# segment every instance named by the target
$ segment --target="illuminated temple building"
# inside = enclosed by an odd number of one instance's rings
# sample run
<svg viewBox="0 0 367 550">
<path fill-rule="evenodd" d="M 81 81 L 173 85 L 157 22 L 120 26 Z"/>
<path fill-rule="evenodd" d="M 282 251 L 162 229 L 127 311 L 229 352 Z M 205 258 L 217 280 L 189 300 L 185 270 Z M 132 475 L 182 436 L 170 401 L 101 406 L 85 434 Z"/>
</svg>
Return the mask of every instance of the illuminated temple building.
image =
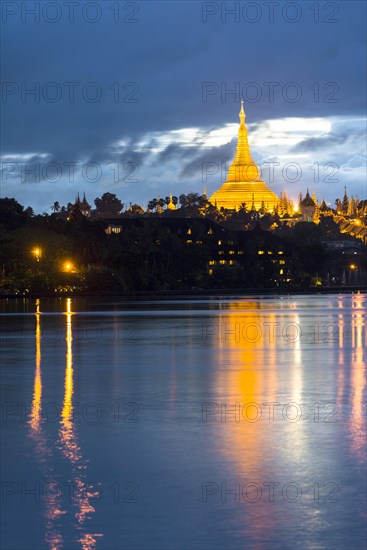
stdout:
<svg viewBox="0 0 367 550">
<path fill-rule="evenodd" d="M 193 192 L 179 197 L 173 196 L 172 192 L 164 198 L 159 197 L 148 201 L 147 206 L 130 203 L 130 207 L 122 211 L 123 202 L 120 209 L 116 211 L 115 194 L 104 193 L 105 203 L 103 211 L 93 210 L 84 195 L 82 201 L 78 192 L 74 206 L 70 202 L 67 209 L 62 209 L 58 216 L 64 216 L 67 220 L 80 219 L 81 215 L 94 219 L 104 219 L 109 223 L 105 231 L 109 234 L 117 234 L 122 232 L 123 227 L 128 225 L 126 218 L 141 220 L 152 216 L 157 219 L 163 219 L 164 223 L 183 238 L 192 227 L 187 227 L 187 219 L 193 219 L 202 224 L 206 216 L 220 223 L 230 222 L 232 215 L 235 222 L 233 226 L 244 231 L 252 227 L 252 223 L 256 220 L 268 231 L 273 231 L 282 226 L 292 227 L 300 222 L 320 223 L 326 218 L 332 219 L 339 228 L 340 233 L 345 233 L 367 243 L 367 199 L 359 200 L 358 196 L 349 198 L 345 186 L 344 196 L 335 200 L 336 208 L 317 198 L 315 192 L 307 190 L 306 195 L 300 194 L 298 201 L 288 197 L 287 191 L 281 191 L 279 198 L 261 179 L 261 172 L 251 156 L 245 119 L 244 104 L 242 99 L 239 116 L 240 122 L 238 133 L 238 139 L 235 157 L 228 171 L 227 179 L 208 201 L 205 186 L 203 196 Z M 246 220 L 244 216 L 233 216 L 234 212 L 240 210 L 245 206 L 243 214 L 250 214 Z M 181 223 L 176 223 L 168 218 L 181 219 Z M 229 265 L 235 265 L 235 260 L 229 258 Z M 212 211 L 223 209 L 220 216 Z M 261 224 L 261 218 L 265 218 L 265 223 Z M 226 258 L 221 258 L 220 262 L 226 262 Z M 191 205 L 190 194 L 194 197 Z M 187 242 L 193 242 L 190 237 Z M 210 204 L 216 208 L 209 208 Z"/>
<path fill-rule="evenodd" d="M 245 123 L 245 114 L 242 99 L 240 114 L 239 112 L 240 124 L 238 135 L 238 140 L 236 154 L 233 162 L 229 169 L 226 182 L 210 197 L 209 201 L 219 209 L 222 208 L 239 210 L 244 202 L 247 209 L 258 210 L 263 209 L 270 212 L 274 211 L 279 201 L 278 197 L 261 179 L 260 169 L 253 160 L 251 156 L 248 140 L 247 129 Z"/>
</svg>

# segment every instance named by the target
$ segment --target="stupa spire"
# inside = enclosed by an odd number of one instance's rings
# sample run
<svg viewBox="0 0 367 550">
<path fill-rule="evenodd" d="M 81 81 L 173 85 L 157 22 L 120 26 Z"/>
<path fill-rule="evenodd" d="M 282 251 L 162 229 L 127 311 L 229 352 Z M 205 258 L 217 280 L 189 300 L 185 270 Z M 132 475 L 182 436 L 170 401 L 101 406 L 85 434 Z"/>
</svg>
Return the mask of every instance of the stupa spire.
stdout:
<svg viewBox="0 0 367 550">
<path fill-rule="evenodd" d="M 239 114 L 240 122 L 238 133 L 238 139 L 235 158 L 228 172 L 227 182 L 241 182 L 258 181 L 260 174 L 258 167 L 254 162 L 251 156 L 246 125 L 245 122 L 246 117 L 244 109 L 244 101 L 241 99 L 241 106 Z"/>
<path fill-rule="evenodd" d="M 239 115 L 241 125 L 242 124 L 244 124 L 246 116 L 245 114 L 244 107 L 244 101 L 242 98 L 241 103 L 241 107 Z"/>
<path fill-rule="evenodd" d="M 274 211 L 279 199 L 271 189 L 261 179 L 260 170 L 254 162 L 251 156 L 245 120 L 246 118 L 243 99 L 242 101 L 239 114 L 240 123 L 238 133 L 238 140 L 235 157 L 231 166 L 228 172 L 226 180 L 216 192 L 209 198 L 209 202 L 215 205 L 217 209 L 223 208 L 238 210 L 242 208 L 243 203 L 258 211 L 262 206 L 262 204 L 266 204 L 269 211 Z"/>
</svg>

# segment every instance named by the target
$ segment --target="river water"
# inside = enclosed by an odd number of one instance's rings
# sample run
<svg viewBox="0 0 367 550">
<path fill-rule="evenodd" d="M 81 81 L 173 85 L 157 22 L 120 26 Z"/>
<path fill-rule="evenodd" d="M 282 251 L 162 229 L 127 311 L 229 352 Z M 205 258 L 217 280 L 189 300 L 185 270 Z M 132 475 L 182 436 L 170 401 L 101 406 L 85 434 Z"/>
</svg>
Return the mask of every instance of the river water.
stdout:
<svg viewBox="0 0 367 550">
<path fill-rule="evenodd" d="M 123 299 L 77 298 L 10 300 L 1 302 L 2 340 L 2 548 L 9 550 L 75 549 L 182 550 L 250 549 L 259 550 L 338 550 L 365 548 L 366 503 L 365 444 L 367 295 L 260 296 L 127 301 Z"/>
</svg>

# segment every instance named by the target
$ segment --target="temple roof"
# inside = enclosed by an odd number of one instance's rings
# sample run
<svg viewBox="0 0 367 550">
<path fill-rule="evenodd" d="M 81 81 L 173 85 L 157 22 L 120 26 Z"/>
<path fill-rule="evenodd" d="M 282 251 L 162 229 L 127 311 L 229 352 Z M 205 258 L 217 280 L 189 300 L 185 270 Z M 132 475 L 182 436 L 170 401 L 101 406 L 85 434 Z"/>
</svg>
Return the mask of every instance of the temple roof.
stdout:
<svg viewBox="0 0 367 550">
<path fill-rule="evenodd" d="M 323 198 L 322 204 L 321 202 L 320 210 L 321 212 L 330 211 L 330 209 L 325 202 Z"/>
<path fill-rule="evenodd" d="M 307 207 L 308 206 L 315 206 L 315 202 L 314 201 L 309 194 L 309 193 L 308 189 L 305 198 L 300 202 L 301 206 Z"/>
</svg>

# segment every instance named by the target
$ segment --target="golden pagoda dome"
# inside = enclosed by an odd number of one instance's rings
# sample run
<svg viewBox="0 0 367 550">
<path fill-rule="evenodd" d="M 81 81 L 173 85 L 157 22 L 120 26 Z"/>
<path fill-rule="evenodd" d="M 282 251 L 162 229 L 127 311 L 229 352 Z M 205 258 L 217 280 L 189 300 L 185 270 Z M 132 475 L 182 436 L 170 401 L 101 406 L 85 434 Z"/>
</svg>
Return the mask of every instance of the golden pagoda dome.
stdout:
<svg viewBox="0 0 367 550">
<path fill-rule="evenodd" d="M 167 205 L 167 210 L 175 210 L 177 209 L 175 204 L 173 202 L 172 197 L 172 193 L 170 193 L 170 200 L 168 204 Z"/>
<path fill-rule="evenodd" d="M 209 201 L 219 209 L 223 207 L 227 209 L 234 209 L 239 210 L 244 202 L 248 209 L 253 206 L 257 211 L 264 207 L 268 211 L 273 212 L 279 200 L 277 196 L 261 179 L 260 169 L 252 159 L 249 146 L 247 130 L 245 121 L 244 103 L 242 99 L 239 116 L 240 120 L 240 125 L 238 133 L 238 140 L 235 158 L 229 169 L 226 182 L 210 197 Z"/>
</svg>

